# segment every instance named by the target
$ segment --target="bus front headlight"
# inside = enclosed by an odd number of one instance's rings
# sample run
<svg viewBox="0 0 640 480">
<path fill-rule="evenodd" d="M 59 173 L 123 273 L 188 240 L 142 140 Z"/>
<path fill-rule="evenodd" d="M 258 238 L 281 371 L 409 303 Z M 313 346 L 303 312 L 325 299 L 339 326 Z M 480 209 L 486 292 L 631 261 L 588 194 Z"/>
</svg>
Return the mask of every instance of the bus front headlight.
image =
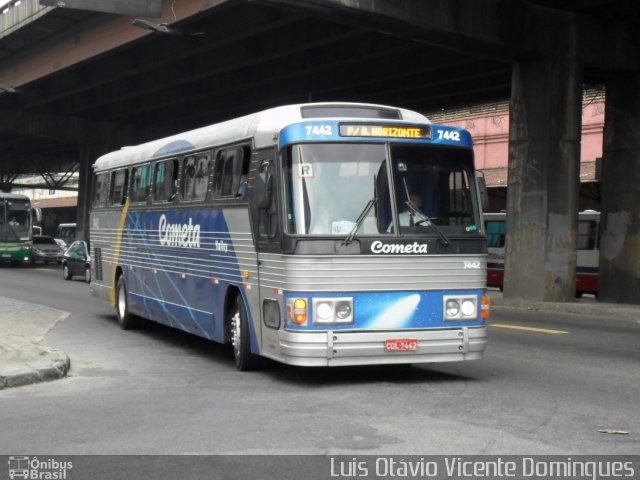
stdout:
<svg viewBox="0 0 640 480">
<path fill-rule="evenodd" d="M 444 321 L 473 321 L 478 319 L 478 297 L 475 295 L 465 295 L 461 296 L 447 295 L 443 297 L 443 315 Z"/>
<path fill-rule="evenodd" d="M 470 300 L 464 300 L 461 305 L 461 312 L 463 316 L 468 317 L 474 316 L 476 313 L 476 307 L 475 302 L 474 302 Z"/>
<path fill-rule="evenodd" d="M 457 317 L 460 311 L 460 306 L 457 300 L 451 299 L 446 301 L 445 306 L 445 313 L 447 318 L 453 318 Z"/>
<path fill-rule="evenodd" d="M 349 319 L 352 315 L 352 307 L 351 303 L 346 302 L 342 302 L 338 304 L 337 304 L 335 309 L 337 317 L 341 320 L 343 321 Z"/>
<path fill-rule="evenodd" d="M 349 297 L 341 298 L 313 298 L 313 324 L 320 325 L 343 324 L 353 323 L 354 318 L 353 311 L 353 298 Z"/>
<path fill-rule="evenodd" d="M 316 305 L 316 315 L 319 320 L 325 322 L 329 321 L 333 315 L 333 309 L 330 303 L 324 302 L 318 302 Z"/>
</svg>

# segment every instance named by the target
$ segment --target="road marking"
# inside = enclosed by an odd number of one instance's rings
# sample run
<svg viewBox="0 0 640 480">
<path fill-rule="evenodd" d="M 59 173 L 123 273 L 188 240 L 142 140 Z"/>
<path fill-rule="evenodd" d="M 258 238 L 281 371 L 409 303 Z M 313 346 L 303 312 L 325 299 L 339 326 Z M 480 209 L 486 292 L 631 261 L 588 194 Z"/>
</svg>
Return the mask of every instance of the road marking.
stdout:
<svg viewBox="0 0 640 480">
<path fill-rule="evenodd" d="M 41 271 L 55 271 L 55 269 L 49 268 L 36 268 L 36 270 Z"/>
<path fill-rule="evenodd" d="M 545 329 L 529 327 L 515 325 L 501 324 L 490 324 L 490 326 L 501 328 L 533 332 L 537 333 L 556 334 L 568 334 L 571 332 L 559 330 Z"/>
</svg>

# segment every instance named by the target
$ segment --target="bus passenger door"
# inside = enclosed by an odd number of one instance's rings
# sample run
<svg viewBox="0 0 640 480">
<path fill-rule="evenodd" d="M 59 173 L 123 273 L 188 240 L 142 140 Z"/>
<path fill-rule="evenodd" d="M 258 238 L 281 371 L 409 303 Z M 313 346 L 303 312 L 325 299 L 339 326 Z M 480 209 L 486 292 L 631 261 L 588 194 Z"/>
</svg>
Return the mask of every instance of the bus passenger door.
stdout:
<svg viewBox="0 0 640 480">
<path fill-rule="evenodd" d="M 256 332 L 261 331 L 261 352 L 268 356 L 277 354 L 278 342 L 278 331 L 284 310 L 282 290 L 284 282 L 284 272 L 282 266 L 282 249 L 281 244 L 282 232 L 280 207 L 279 205 L 275 156 L 273 151 L 257 152 L 257 168 L 251 202 L 252 229 L 256 246 L 259 290 L 259 305 L 256 311 L 256 315 L 260 320 L 260 327 Z"/>
</svg>

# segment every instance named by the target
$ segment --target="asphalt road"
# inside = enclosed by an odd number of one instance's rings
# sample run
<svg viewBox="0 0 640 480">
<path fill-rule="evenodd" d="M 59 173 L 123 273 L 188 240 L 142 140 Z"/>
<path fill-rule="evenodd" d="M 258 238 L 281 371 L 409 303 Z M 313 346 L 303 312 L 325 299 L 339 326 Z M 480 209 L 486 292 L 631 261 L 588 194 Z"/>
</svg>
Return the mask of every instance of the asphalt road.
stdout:
<svg viewBox="0 0 640 480">
<path fill-rule="evenodd" d="M 593 317 L 493 309 L 488 350 L 483 361 L 452 364 L 328 369 L 304 369 L 269 363 L 261 372 L 236 372 L 230 349 L 159 325 L 128 332 L 119 329 L 110 306 L 89 294 L 89 287 L 80 280 L 64 282 L 59 266 L 19 269 L 0 267 L 0 295 L 72 312 L 48 334 L 45 343 L 66 350 L 72 361 L 71 375 L 63 380 L 0 391 L 0 454 L 322 454 L 326 455 L 545 454 L 637 454 L 640 450 L 640 327 L 638 320 L 605 320 Z M 608 429 L 629 434 L 599 433 Z"/>
</svg>

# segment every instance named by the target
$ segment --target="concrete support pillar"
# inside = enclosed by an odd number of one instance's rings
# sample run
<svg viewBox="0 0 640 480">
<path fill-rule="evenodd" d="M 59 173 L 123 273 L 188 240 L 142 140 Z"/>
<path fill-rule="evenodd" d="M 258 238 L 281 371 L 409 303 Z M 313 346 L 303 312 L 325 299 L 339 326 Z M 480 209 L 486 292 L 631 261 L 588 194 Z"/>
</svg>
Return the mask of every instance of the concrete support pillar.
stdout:
<svg viewBox="0 0 640 480">
<path fill-rule="evenodd" d="M 582 86 L 582 67 L 569 53 L 519 63 L 514 66 L 510 110 L 509 159 L 504 294 L 506 298 L 551 301 L 565 301 L 575 298 L 576 248 L 576 236 L 579 184 Z"/>
<path fill-rule="evenodd" d="M 640 75 L 620 74 L 612 79 L 607 85 L 604 140 L 601 189 L 602 201 L 600 236 L 599 286 L 599 300 L 640 304 Z"/>
<path fill-rule="evenodd" d="M 98 149 L 94 148 L 89 144 L 82 148 L 79 161 L 80 165 L 79 172 L 79 177 L 78 192 L 76 237 L 80 240 L 89 240 L 89 213 L 91 205 L 91 196 L 93 173 L 92 165 L 99 156 Z"/>
</svg>

